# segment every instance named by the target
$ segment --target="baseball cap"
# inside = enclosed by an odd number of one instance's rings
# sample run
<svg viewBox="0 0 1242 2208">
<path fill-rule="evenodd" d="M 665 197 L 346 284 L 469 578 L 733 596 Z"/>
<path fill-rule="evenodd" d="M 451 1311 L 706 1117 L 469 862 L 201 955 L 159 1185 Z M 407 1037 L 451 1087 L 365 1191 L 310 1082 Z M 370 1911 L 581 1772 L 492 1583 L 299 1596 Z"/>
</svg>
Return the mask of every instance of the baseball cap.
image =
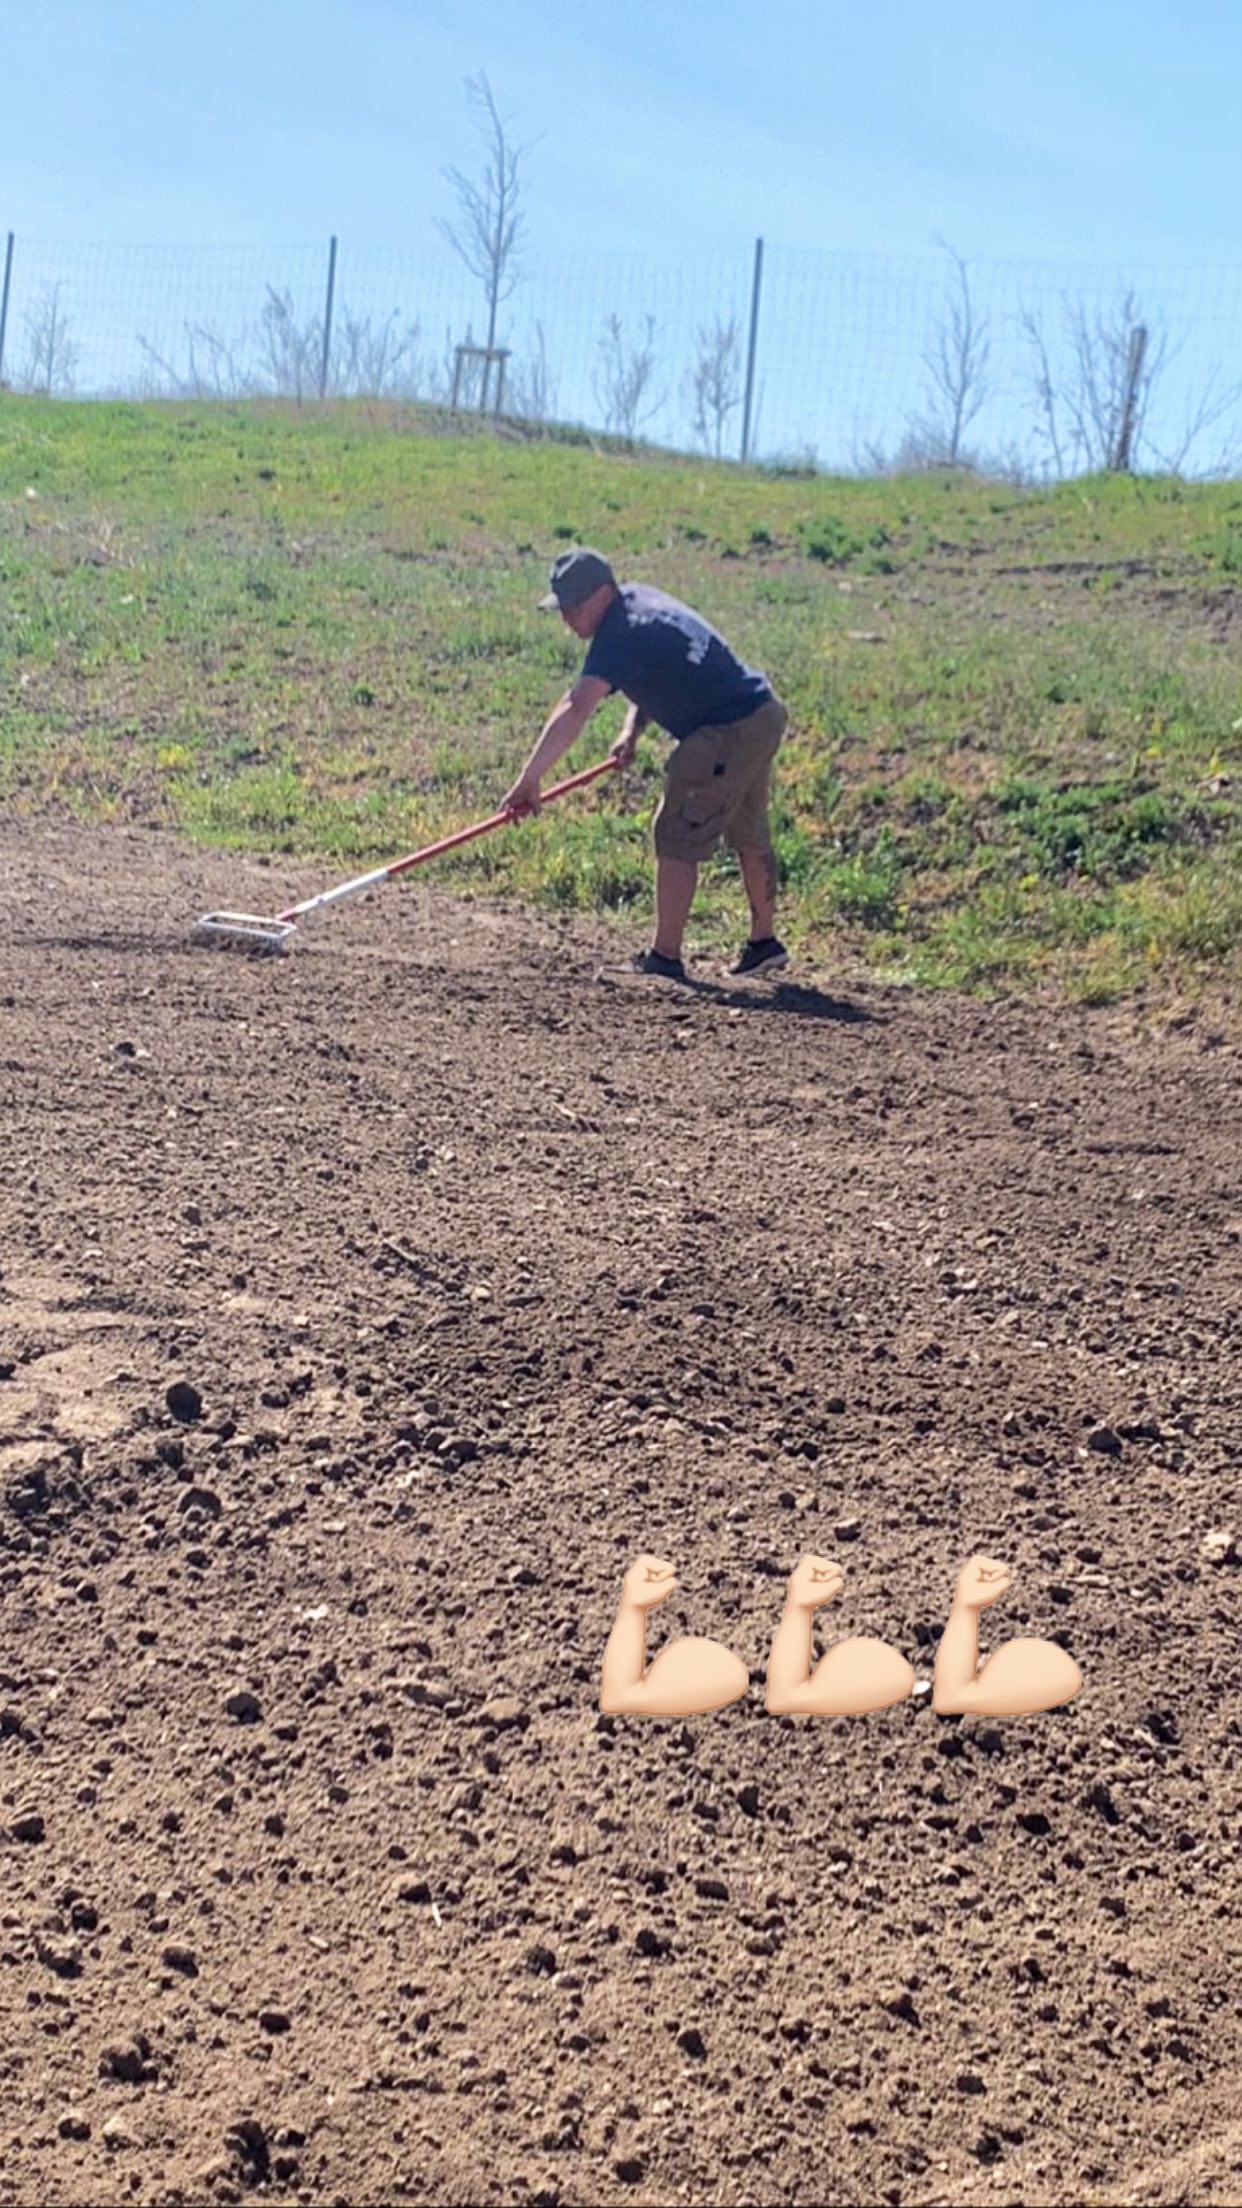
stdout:
<svg viewBox="0 0 1242 2208">
<path fill-rule="evenodd" d="M 541 610 L 564 609 L 579 605 L 604 584 L 615 585 L 615 575 L 607 559 L 595 549 L 574 546 L 558 557 L 551 568 L 549 579 L 551 586 L 549 593 L 539 601 Z"/>
</svg>

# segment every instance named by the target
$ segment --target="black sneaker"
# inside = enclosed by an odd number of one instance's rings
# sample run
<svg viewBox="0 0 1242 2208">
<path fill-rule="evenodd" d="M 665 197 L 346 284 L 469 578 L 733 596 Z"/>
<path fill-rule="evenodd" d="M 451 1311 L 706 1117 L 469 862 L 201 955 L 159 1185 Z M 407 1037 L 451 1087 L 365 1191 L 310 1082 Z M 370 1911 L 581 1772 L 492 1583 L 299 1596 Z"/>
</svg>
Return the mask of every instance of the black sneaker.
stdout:
<svg viewBox="0 0 1242 2208">
<path fill-rule="evenodd" d="M 632 968 L 637 973 L 682 982 L 686 980 L 684 965 L 679 958 L 669 958 L 653 948 L 634 955 L 631 961 Z"/>
<path fill-rule="evenodd" d="M 771 937 L 757 941 L 752 939 L 745 944 L 729 971 L 733 976 L 754 976 L 784 969 L 789 963 L 788 952 L 778 938 Z"/>
</svg>

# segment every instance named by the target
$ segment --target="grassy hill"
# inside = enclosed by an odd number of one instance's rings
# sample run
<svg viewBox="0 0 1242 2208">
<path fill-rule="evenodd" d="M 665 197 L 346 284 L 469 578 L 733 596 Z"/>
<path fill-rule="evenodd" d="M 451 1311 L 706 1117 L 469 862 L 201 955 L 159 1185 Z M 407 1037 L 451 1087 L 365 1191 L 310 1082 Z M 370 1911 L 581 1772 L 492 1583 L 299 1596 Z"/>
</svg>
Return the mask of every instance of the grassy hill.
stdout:
<svg viewBox="0 0 1242 2208">
<path fill-rule="evenodd" d="M 1036 492 L 964 478 L 827 479 L 490 433 L 455 434 L 409 410 L 46 403 L 0 395 L 0 803 L 9 809 L 161 823 L 210 840 L 347 861 L 390 857 L 495 805 L 581 655 L 562 624 L 534 611 L 551 556 L 573 539 L 600 544 L 625 576 L 654 580 L 699 606 L 777 685 L 793 711 L 778 781 L 783 928 L 795 945 L 828 958 L 847 950 L 886 975 L 959 987 L 1056 988 L 1100 1001 L 1152 980 L 1186 994 L 1237 961 L 1242 916 L 1242 485 L 1099 477 Z M 648 825 L 666 747 L 653 733 L 630 776 L 441 865 L 441 876 L 571 909 L 622 912 L 640 937 L 650 896 Z M 734 872 L 724 859 L 711 869 L 690 945 L 733 942 L 742 910 Z M 598 717 L 567 766 L 602 755 L 621 716 L 615 700 Z"/>
</svg>

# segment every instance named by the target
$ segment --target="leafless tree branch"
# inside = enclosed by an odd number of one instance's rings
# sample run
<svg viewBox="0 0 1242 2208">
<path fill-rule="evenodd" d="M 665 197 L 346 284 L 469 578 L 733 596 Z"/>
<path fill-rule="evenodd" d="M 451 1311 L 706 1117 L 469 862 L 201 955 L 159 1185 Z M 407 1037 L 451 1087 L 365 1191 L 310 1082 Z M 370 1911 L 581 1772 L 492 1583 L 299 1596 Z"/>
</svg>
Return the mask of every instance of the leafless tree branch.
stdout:
<svg viewBox="0 0 1242 2208">
<path fill-rule="evenodd" d="M 941 246 L 953 266 L 952 288 L 933 338 L 922 358 L 928 377 L 927 411 L 911 420 L 905 444 L 921 452 L 921 465 L 960 466 L 965 460 L 965 437 L 985 402 L 988 393 L 987 374 L 990 350 L 986 321 L 978 317 L 971 292 L 967 262 L 956 249 L 940 239 Z"/>
<path fill-rule="evenodd" d="M 692 380 L 694 433 L 708 450 L 720 458 L 729 418 L 741 402 L 741 352 L 739 332 L 735 320 L 725 322 L 717 318 L 710 327 L 700 327 L 697 333 L 697 355 Z"/>
<path fill-rule="evenodd" d="M 640 427 L 652 418 L 664 400 L 651 394 L 655 370 L 655 319 L 649 315 L 645 318 L 644 337 L 627 347 L 621 318 L 615 313 L 607 317 L 598 347 L 598 360 L 594 378 L 595 392 L 604 412 L 606 428 L 633 443 Z"/>
<path fill-rule="evenodd" d="M 525 220 L 519 208 L 521 150 L 512 143 L 485 73 L 466 79 L 467 96 L 478 114 L 488 158 L 481 179 L 474 180 L 455 167 L 442 172 L 456 194 L 458 210 L 456 221 L 437 217 L 437 228 L 483 288 L 488 310 L 487 348 L 495 348 L 499 306 L 511 295 L 521 277 L 520 250 Z"/>
<path fill-rule="evenodd" d="M 18 387 L 47 396 L 68 394 L 73 388 L 75 371 L 80 357 L 79 349 L 69 336 L 69 320 L 61 305 L 62 284 L 58 281 L 44 286 L 37 302 L 24 316 L 28 348 Z"/>
</svg>

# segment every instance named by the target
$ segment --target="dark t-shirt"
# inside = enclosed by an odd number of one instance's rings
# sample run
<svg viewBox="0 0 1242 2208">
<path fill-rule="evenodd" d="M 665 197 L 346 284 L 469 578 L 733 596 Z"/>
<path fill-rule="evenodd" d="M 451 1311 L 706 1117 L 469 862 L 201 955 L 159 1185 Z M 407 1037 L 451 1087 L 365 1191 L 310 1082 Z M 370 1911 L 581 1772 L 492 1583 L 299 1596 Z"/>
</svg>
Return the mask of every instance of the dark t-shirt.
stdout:
<svg viewBox="0 0 1242 2208">
<path fill-rule="evenodd" d="M 621 692 L 677 740 L 704 725 L 725 725 L 741 719 L 766 702 L 773 694 L 765 676 L 740 661 L 717 631 L 693 610 L 655 587 L 644 584 L 623 584 L 590 644 L 582 672 Z"/>
</svg>

